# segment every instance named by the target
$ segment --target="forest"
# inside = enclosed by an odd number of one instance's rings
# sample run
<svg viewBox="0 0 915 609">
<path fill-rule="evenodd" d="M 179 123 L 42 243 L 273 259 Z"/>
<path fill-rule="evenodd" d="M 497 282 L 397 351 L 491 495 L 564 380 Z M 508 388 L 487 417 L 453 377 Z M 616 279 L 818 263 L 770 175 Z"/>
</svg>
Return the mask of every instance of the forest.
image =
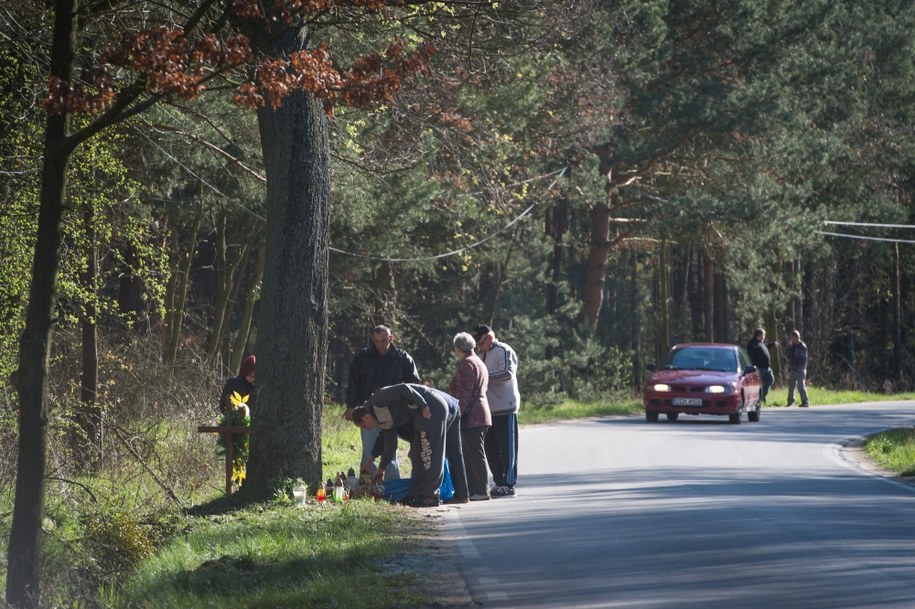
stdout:
<svg viewBox="0 0 915 609">
<path fill-rule="evenodd" d="M 11 0 L 0 8 L 0 249 L 6 283 L 0 295 L 0 495 L 13 510 L 0 516 L 12 536 L 6 600 L 28 598 L 43 511 L 60 504 L 58 480 L 156 474 L 158 499 L 136 495 L 135 506 L 192 496 L 220 476 L 195 426 L 214 420 L 220 387 L 248 354 L 258 354 L 259 412 L 252 419 L 251 479 L 256 487 L 282 475 L 321 479 L 321 415 L 341 405 L 350 361 L 377 323 L 393 328 L 395 344 L 413 355 L 423 379 L 446 387 L 454 368 L 452 337 L 484 322 L 517 351 L 523 403 L 543 407 L 562 401 L 632 399 L 649 365 L 680 341 L 746 343 L 757 326 L 779 341 L 796 328 L 810 347 L 808 383 L 893 393 L 915 386 L 915 208 L 915 4 L 901 0 L 732 0 L 586 0 L 444 1 L 342 0 L 52 1 Z"/>
</svg>

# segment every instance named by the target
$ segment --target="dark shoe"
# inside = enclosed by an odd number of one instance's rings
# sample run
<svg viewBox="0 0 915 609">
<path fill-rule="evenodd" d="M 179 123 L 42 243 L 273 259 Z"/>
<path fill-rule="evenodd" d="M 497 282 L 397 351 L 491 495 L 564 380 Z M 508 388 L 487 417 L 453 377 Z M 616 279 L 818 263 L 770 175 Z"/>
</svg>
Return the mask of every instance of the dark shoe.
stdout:
<svg viewBox="0 0 915 609">
<path fill-rule="evenodd" d="M 481 501 L 490 500 L 490 495 L 488 494 L 481 494 L 477 495 L 471 495 L 469 499 L 471 501 Z"/>
<path fill-rule="evenodd" d="M 470 499 L 469 497 L 453 497 L 442 502 L 444 505 L 463 504 L 469 503 Z"/>
<path fill-rule="evenodd" d="M 799 406 L 805 408 L 809 407 L 809 403 L 803 403 Z"/>
<path fill-rule="evenodd" d="M 441 503 L 438 497 L 419 497 L 417 498 L 413 498 L 408 501 L 406 499 L 403 503 L 404 506 L 417 508 L 438 507 Z"/>
<path fill-rule="evenodd" d="M 786 407 L 791 407 L 795 405 L 795 401 L 794 403 L 793 401 L 786 404 Z"/>
<path fill-rule="evenodd" d="M 514 488 L 509 486 L 498 486 L 491 490 L 491 497 L 494 498 L 511 497 L 515 497 L 516 495 Z"/>
</svg>

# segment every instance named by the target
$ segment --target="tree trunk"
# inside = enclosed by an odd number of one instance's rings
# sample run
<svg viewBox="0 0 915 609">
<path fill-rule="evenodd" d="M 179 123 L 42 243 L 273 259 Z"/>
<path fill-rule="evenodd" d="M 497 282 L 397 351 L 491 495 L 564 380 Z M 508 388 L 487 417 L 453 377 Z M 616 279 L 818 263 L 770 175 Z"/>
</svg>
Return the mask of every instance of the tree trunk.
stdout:
<svg viewBox="0 0 915 609">
<path fill-rule="evenodd" d="M 168 300 L 170 304 L 166 319 L 167 327 L 166 354 L 166 362 L 172 367 L 176 361 L 181 329 L 186 309 L 187 298 L 190 281 L 190 271 L 197 243 L 198 236 L 203 217 L 203 209 L 198 200 L 197 208 L 189 241 L 189 246 L 186 253 L 182 254 L 177 225 L 172 228 L 172 242 L 171 255 L 172 279 L 169 284 L 169 291 Z"/>
<path fill-rule="evenodd" d="M 714 265 L 710 254 L 707 250 L 703 256 L 703 273 L 704 283 L 703 287 L 704 305 L 704 341 L 715 341 L 714 328 L 715 303 L 714 294 Z"/>
<path fill-rule="evenodd" d="M 328 244 L 330 195 L 328 122 L 320 102 L 308 93 L 296 92 L 285 99 L 281 107 L 258 110 L 259 128 L 267 181 L 266 206 L 267 212 L 266 263 L 258 321 L 258 401 L 252 417 L 248 482 L 255 492 L 266 489 L 271 480 L 281 477 L 300 477 L 312 483 L 321 480 L 321 422 L 327 349 Z M 271 52 L 288 52 L 302 49 L 305 43 L 294 31 L 286 29 L 271 44 Z"/>
<path fill-rule="evenodd" d="M 661 353 L 662 355 L 666 353 L 670 346 L 670 328 L 669 263 L 668 259 L 669 253 L 669 247 L 666 240 L 662 240 L 659 250 L 658 277 L 659 281 L 658 285 L 659 289 L 659 326 Z"/>
<path fill-rule="evenodd" d="M 66 114 L 57 115 L 49 114 L 46 122 L 37 237 L 34 254 L 25 329 L 20 339 L 19 364 L 15 380 L 19 401 L 19 443 L 14 508 L 8 548 L 8 562 L 6 586 L 6 603 L 17 609 L 38 608 L 40 593 L 40 537 L 44 503 L 44 488 L 47 454 L 47 428 L 49 413 L 47 394 L 48 369 L 53 331 L 53 314 L 62 241 L 61 221 L 66 185 L 66 174 L 73 144 L 67 140 L 68 120 Z M 51 53 L 50 74 L 69 82 L 73 62 L 78 4 L 76 0 L 57 0 L 54 6 L 54 29 Z"/>
<path fill-rule="evenodd" d="M 102 443 L 101 411 L 97 402 L 98 386 L 98 348 L 96 294 L 98 250 L 94 225 L 94 215 L 91 203 L 84 209 L 84 227 L 87 241 L 90 245 L 82 281 L 85 290 L 89 297 L 85 305 L 81 318 L 81 340 L 82 369 L 80 379 L 80 408 L 78 414 L 78 423 L 82 434 L 74 446 L 75 454 L 81 455 L 79 462 L 85 466 L 87 471 L 92 471 L 101 456 Z"/>
<path fill-rule="evenodd" d="M 893 378 L 898 384 L 902 379 L 902 359 L 903 345 L 902 322 L 902 303 L 901 268 L 899 242 L 894 243 L 893 270 L 893 286 L 892 291 L 893 305 Z"/>
<path fill-rule="evenodd" d="M 610 243 L 609 238 L 610 208 L 607 202 L 601 202 L 593 207 L 590 212 L 590 220 L 591 226 L 589 250 L 582 293 L 582 299 L 581 320 L 593 329 L 596 327 L 603 301 L 604 287 L 606 279 Z"/>
<path fill-rule="evenodd" d="M 248 342 L 255 307 L 259 293 L 259 287 L 263 277 L 266 260 L 266 245 L 262 245 L 258 250 L 256 263 L 250 287 L 246 293 L 238 330 L 230 356 L 229 367 L 231 371 L 237 371 L 245 355 L 245 348 Z"/>
</svg>

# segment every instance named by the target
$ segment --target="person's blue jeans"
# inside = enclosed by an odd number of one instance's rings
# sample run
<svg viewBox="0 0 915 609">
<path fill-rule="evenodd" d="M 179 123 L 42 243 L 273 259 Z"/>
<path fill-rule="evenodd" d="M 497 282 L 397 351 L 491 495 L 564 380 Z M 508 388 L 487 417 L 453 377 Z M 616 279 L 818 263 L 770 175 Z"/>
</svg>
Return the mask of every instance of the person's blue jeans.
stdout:
<svg viewBox="0 0 915 609">
<path fill-rule="evenodd" d="M 795 386 L 798 390 L 800 395 L 802 405 L 808 405 L 809 401 L 805 384 L 806 374 L 806 370 L 790 370 L 788 377 L 788 405 L 792 404 L 794 401 L 794 396 Z"/>
<path fill-rule="evenodd" d="M 762 385 L 761 388 L 761 401 L 766 402 L 768 391 L 774 383 L 774 374 L 771 368 L 760 368 L 759 372 Z"/>
<path fill-rule="evenodd" d="M 371 455 L 372 449 L 380 433 L 380 428 L 372 429 L 361 429 L 362 445 L 362 464 Z M 399 467 L 396 457 L 385 471 L 384 480 L 388 481 L 401 479 Z M 373 475 L 375 471 L 376 467 L 373 463 L 372 470 Z"/>
</svg>

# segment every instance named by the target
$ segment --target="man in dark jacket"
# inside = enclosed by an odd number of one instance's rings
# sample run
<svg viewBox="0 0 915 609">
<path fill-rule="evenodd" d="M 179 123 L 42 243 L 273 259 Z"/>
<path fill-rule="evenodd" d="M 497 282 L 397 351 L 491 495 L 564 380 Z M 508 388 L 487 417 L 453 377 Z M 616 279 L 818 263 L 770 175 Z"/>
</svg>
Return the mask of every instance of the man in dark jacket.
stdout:
<svg viewBox="0 0 915 609">
<path fill-rule="evenodd" d="M 406 351 L 393 346 L 393 333 L 387 326 L 379 325 L 372 330 L 372 346 L 365 347 L 358 352 L 351 363 L 346 394 L 346 408 L 344 418 L 351 421 L 353 408 L 365 403 L 375 390 L 400 383 L 421 383 L 414 361 Z M 374 444 L 379 433 L 377 429 L 368 429 L 362 428 L 362 461 L 370 456 Z M 385 472 L 385 480 L 400 479 L 399 467 L 395 458 Z"/>
<path fill-rule="evenodd" d="M 801 398 L 801 407 L 809 407 L 809 400 L 805 384 L 808 359 L 808 349 L 806 344 L 802 341 L 798 330 L 794 330 L 789 337 L 789 344 L 787 352 L 789 362 L 787 407 L 794 405 L 794 391 L 796 386 Z"/>
<path fill-rule="evenodd" d="M 759 328 L 755 332 L 753 338 L 748 342 L 747 351 L 751 361 L 758 370 L 762 383 L 760 399 L 765 402 L 769 390 L 774 383 L 774 374 L 771 369 L 771 359 L 768 347 L 779 346 L 778 341 L 766 344 L 765 340 L 766 334 L 765 329 Z"/>
</svg>

